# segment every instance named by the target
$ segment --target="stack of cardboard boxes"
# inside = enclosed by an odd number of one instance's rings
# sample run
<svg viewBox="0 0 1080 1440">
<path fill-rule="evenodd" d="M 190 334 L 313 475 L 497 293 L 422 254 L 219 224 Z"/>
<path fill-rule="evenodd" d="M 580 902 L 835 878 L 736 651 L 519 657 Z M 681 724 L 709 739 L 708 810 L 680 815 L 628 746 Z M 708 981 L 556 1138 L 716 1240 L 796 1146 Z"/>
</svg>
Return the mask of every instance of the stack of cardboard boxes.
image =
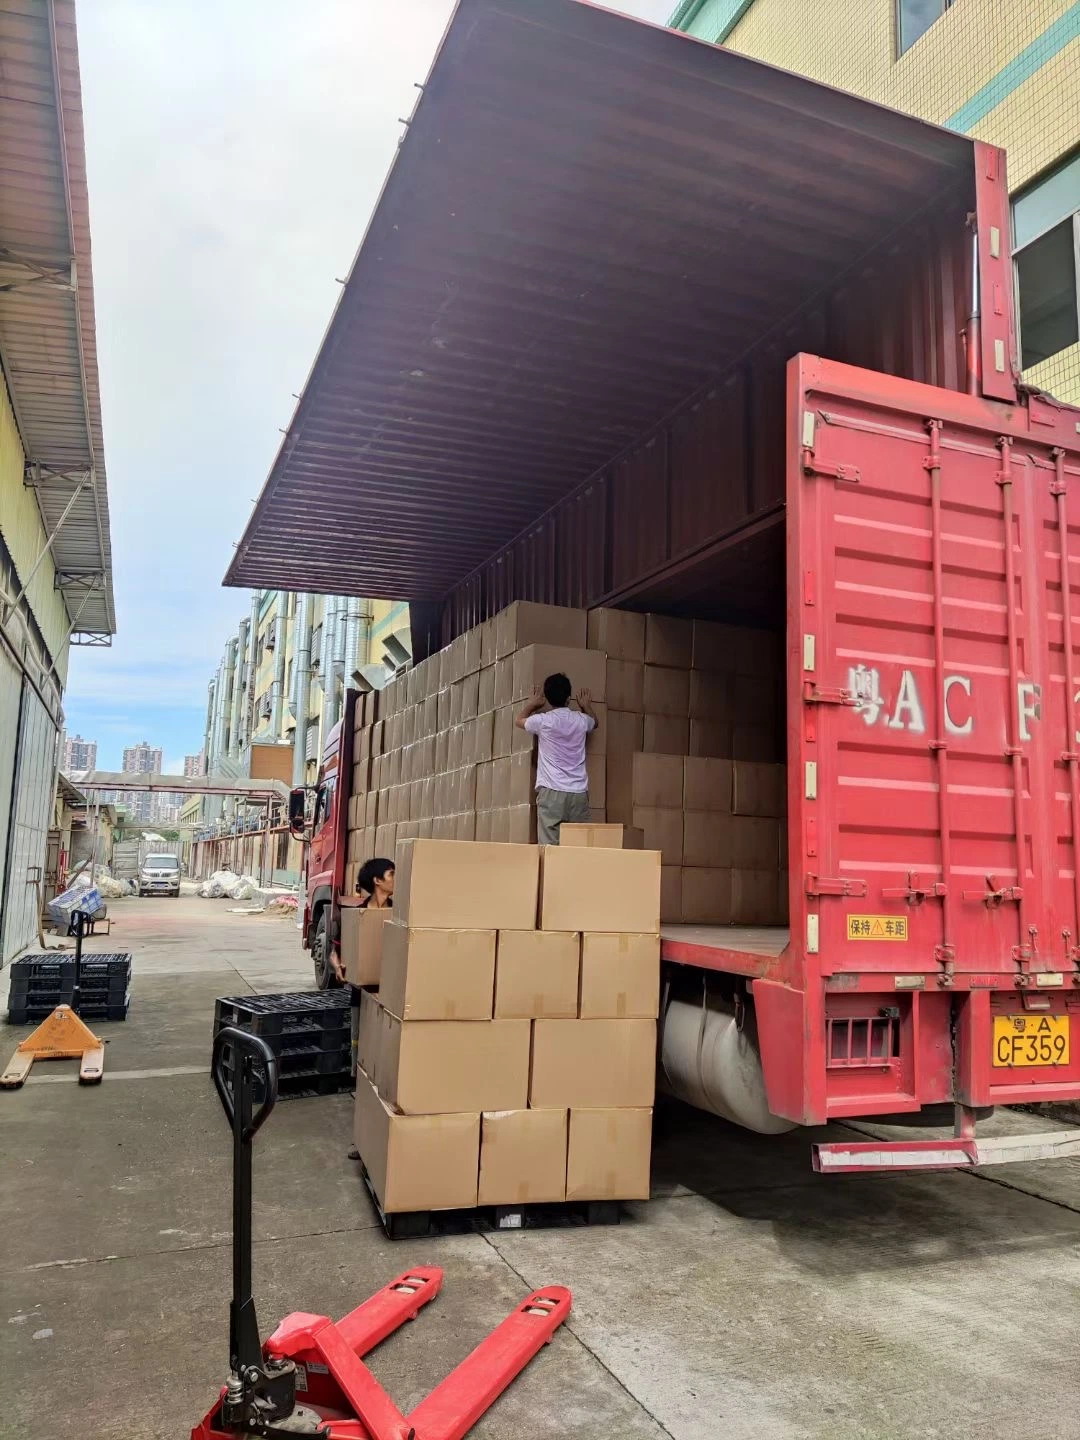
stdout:
<svg viewBox="0 0 1080 1440">
<path fill-rule="evenodd" d="M 606 781 L 605 656 L 586 647 L 587 617 L 584 610 L 520 602 L 457 638 L 451 645 L 413 667 L 378 695 L 366 695 L 356 709 L 346 889 L 351 894 L 359 866 L 372 855 L 393 857 L 397 840 L 415 838 L 535 842 L 535 749 L 532 737 L 513 724 L 515 717 L 549 673 L 568 673 L 576 690 L 588 690 L 601 721 L 587 748 L 592 817 L 603 822 Z"/>
<path fill-rule="evenodd" d="M 398 845 L 395 910 L 383 929 L 380 990 L 363 994 L 355 1123 L 356 1145 L 384 1212 L 551 1202 L 647 1198 L 659 982 L 660 857 L 653 852 L 585 846 L 561 848 L 406 839 Z"/>
<path fill-rule="evenodd" d="M 578 689 L 589 689 L 601 722 L 586 747 L 592 818 L 644 829 L 646 847 L 661 850 L 664 868 L 663 919 L 688 923 L 787 924 L 785 811 L 783 680 L 778 637 L 771 632 L 613 609 L 581 610 L 518 601 L 398 678 L 379 695 L 365 696 L 356 711 L 346 893 L 352 893 L 360 864 L 372 855 L 393 857 L 396 841 L 411 838 L 535 842 L 535 747 L 532 737 L 514 725 L 514 717 L 548 674 L 562 669 Z"/>
</svg>

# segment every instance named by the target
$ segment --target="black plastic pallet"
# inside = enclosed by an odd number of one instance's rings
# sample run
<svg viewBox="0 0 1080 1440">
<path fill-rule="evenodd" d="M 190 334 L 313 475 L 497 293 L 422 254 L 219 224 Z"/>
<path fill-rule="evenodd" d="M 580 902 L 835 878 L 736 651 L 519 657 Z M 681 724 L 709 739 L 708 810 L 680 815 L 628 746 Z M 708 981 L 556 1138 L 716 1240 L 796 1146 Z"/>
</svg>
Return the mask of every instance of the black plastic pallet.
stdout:
<svg viewBox="0 0 1080 1440">
<path fill-rule="evenodd" d="M 303 1071 L 279 1076 L 278 1089 L 278 1099 L 282 1101 L 289 1099 L 331 1095 L 352 1089 L 354 1078 L 349 1069 L 326 1074 Z M 257 1107 L 264 1097 L 264 1079 L 256 1066 L 252 1078 L 252 1101 Z M 226 1066 L 224 1070 L 227 1085 L 232 1089 L 232 1067 Z"/>
<path fill-rule="evenodd" d="M 53 975 L 12 976 L 9 991 L 10 997 L 23 996 L 33 997 L 44 996 L 70 997 L 74 989 L 74 975 L 58 977 Z M 124 994 L 130 987 L 130 976 L 121 973 L 111 974 L 84 973 L 80 978 L 80 987 L 83 995 L 97 995 Z"/>
<path fill-rule="evenodd" d="M 367 1170 L 361 1160 L 360 1171 L 387 1239 L 400 1240 L 485 1230 L 512 1230 L 620 1224 L 621 1206 L 619 1201 L 569 1201 L 556 1203 L 507 1206 L 480 1206 L 466 1209 L 386 1213 L 383 1209 Z"/>
<path fill-rule="evenodd" d="M 121 997 L 104 1001 L 82 996 L 78 1012 L 84 1021 L 121 1021 L 126 1020 L 130 1004 L 130 991 Z M 39 1003 L 38 997 L 34 997 L 33 1002 L 27 1005 L 13 1006 L 9 997 L 8 1023 L 15 1025 L 39 1024 L 49 1016 L 59 1003 L 69 1003 L 64 1000 L 58 1000 L 54 1003 Z"/>
<path fill-rule="evenodd" d="M 306 1019 L 293 1023 L 278 1033 L 262 1036 L 276 1055 L 283 1055 L 301 1049 L 333 1050 L 351 1047 L 351 1032 L 347 1020 L 341 1025 L 330 1028 Z M 232 1021 L 215 1023 L 214 1033 L 215 1037 L 219 1031 Z M 242 1029 L 247 1030 L 247 1025 L 238 1025 Z"/>
<path fill-rule="evenodd" d="M 294 1051 L 278 1056 L 278 1072 L 280 1080 L 298 1074 L 316 1075 L 321 1074 L 349 1073 L 351 1068 L 351 1046 L 342 1049 L 327 1051 L 306 1050 Z M 234 1065 L 230 1046 L 223 1051 L 222 1063 L 224 1070 L 231 1075 Z M 262 1065 L 255 1061 L 255 1074 L 261 1074 Z"/>
<path fill-rule="evenodd" d="M 75 962 L 71 952 L 27 954 L 11 963 L 12 980 L 17 976 L 40 976 L 45 975 L 74 976 Z M 84 976 L 89 974 L 130 975 L 132 966 L 132 957 L 130 952 L 84 954 L 82 958 L 82 972 Z"/>
<path fill-rule="evenodd" d="M 215 1003 L 215 1034 L 222 1026 L 235 1025 L 251 1033 L 268 1038 L 307 1024 L 333 1029 L 348 1025 L 350 1004 L 348 990 L 332 990 L 219 998 Z"/>
</svg>

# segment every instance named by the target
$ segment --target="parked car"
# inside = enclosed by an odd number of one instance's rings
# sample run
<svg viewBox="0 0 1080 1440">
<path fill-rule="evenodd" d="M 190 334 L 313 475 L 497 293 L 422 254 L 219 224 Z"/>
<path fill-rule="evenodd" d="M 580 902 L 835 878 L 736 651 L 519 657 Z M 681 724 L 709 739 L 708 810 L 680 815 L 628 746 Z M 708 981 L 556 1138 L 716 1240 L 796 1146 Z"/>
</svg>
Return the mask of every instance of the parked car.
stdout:
<svg viewBox="0 0 1080 1440">
<path fill-rule="evenodd" d="M 169 854 L 150 854 L 144 860 L 139 870 L 138 895 L 160 894 L 178 897 L 180 892 L 180 864 L 177 856 Z"/>
</svg>

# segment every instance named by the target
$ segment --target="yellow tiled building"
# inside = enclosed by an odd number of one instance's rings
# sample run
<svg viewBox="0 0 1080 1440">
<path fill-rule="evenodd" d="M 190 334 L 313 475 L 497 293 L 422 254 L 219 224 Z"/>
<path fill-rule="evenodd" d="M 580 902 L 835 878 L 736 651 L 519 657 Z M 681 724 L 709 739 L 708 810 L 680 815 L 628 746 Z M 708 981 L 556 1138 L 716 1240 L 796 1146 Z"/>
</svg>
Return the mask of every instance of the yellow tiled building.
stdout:
<svg viewBox="0 0 1080 1440">
<path fill-rule="evenodd" d="M 670 19 L 675 28 L 1006 148 L 1012 195 L 1019 315 L 1025 378 L 1063 399 L 1080 405 L 1080 0 L 683 0 Z"/>
</svg>

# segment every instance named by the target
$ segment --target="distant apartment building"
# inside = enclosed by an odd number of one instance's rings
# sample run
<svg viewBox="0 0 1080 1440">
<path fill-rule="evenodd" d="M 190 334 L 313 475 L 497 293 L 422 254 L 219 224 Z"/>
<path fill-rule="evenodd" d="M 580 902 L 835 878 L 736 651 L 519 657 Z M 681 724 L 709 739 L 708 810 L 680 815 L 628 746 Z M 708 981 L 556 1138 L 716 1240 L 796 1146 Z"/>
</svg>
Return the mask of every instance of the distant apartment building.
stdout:
<svg viewBox="0 0 1080 1440">
<path fill-rule="evenodd" d="M 161 774 L 163 763 L 163 750 L 152 746 L 147 742 L 143 741 L 123 751 L 122 771 L 126 774 Z M 157 814 L 157 807 L 154 803 L 155 796 L 148 792 L 129 792 L 124 797 L 124 802 L 131 818 L 140 823 L 153 823 Z"/>
<path fill-rule="evenodd" d="M 96 769 L 97 755 L 97 742 L 83 739 L 80 735 L 65 737 L 61 769 L 67 775 Z"/>
<path fill-rule="evenodd" d="M 205 774 L 205 755 L 201 750 L 198 754 L 185 756 L 184 763 L 184 776 L 188 778 L 199 777 Z"/>
</svg>

